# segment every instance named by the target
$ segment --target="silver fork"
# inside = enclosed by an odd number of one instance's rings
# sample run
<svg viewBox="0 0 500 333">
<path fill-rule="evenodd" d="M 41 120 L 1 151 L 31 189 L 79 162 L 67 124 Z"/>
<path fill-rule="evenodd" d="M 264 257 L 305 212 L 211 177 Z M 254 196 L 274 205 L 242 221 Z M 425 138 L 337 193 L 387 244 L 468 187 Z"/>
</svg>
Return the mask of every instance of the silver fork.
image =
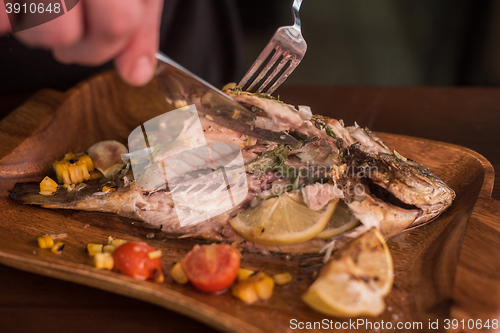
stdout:
<svg viewBox="0 0 500 333">
<path fill-rule="evenodd" d="M 307 49 L 307 45 L 301 33 L 301 26 L 299 12 L 302 0 L 294 0 L 292 7 L 292 12 L 294 19 L 294 25 L 280 27 L 277 31 L 248 71 L 238 85 L 246 91 L 272 94 L 287 78 L 294 70 L 302 60 Z"/>
</svg>

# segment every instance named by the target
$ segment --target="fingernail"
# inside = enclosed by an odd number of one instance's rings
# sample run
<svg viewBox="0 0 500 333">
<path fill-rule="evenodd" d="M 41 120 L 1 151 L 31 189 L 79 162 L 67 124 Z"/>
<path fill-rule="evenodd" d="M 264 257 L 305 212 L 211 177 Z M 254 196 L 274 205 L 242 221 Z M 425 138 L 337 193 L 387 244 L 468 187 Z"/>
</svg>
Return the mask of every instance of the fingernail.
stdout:
<svg viewBox="0 0 500 333">
<path fill-rule="evenodd" d="M 130 83 L 137 85 L 143 85 L 147 83 L 152 79 L 153 75 L 153 68 L 151 60 L 148 56 L 143 56 L 138 59 L 132 68 L 130 75 Z"/>
</svg>

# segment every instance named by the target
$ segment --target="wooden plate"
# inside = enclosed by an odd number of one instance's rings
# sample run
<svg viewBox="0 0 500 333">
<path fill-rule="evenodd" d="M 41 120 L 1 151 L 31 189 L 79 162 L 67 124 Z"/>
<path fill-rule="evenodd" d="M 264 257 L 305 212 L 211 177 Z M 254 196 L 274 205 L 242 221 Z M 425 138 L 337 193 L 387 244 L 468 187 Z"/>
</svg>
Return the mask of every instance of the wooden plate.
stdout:
<svg viewBox="0 0 500 333">
<path fill-rule="evenodd" d="M 184 314 L 221 330 L 235 332 L 256 332 L 289 331 L 294 319 L 298 322 L 322 321 L 326 317 L 334 327 L 338 320 L 315 312 L 300 301 L 300 296 L 312 282 L 314 274 L 321 268 L 321 255 L 301 256 L 243 254 L 242 267 L 262 270 L 270 274 L 287 271 L 295 278 L 290 285 L 276 288 L 271 301 L 247 306 L 227 293 L 218 296 L 201 293 L 188 286 L 176 285 L 167 275 L 165 283 L 140 282 L 121 275 L 93 268 L 85 250 L 86 244 L 92 242 L 105 242 L 109 235 L 130 240 L 145 240 L 148 234 L 154 233 L 154 238 L 147 240 L 152 246 L 163 249 L 163 264 L 167 271 L 194 245 L 195 241 L 170 238 L 159 231 L 146 228 L 142 223 L 104 214 L 42 209 L 37 207 L 21 205 L 8 198 L 8 191 L 18 181 L 40 180 L 50 172 L 52 162 L 70 151 L 82 151 L 99 140 L 114 139 L 124 142 L 133 128 L 168 109 L 154 82 L 143 88 L 133 88 L 126 85 L 112 72 L 94 78 L 65 93 L 48 90 L 41 91 L 0 123 L 0 263 L 24 270 L 94 287 L 150 302 Z M 428 320 L 443 319 L 449 316 L 455 273 L 464 230 L 478 198 L 482 204 L 475 208 L 476 213 L 492 201 L 490 197 L 493 181 L 493 169 L 487 160 L 475 152 L 459 146 L 422 139 L 380 133 L 380 137 L 391 147 L 406 156 L 419 161 L 450 185 L 458 194 L 452 206 L 431 223 L 404 232 L 388 241 L 395 265 L 395 280 L 393 289 L 386 299 L 387 309 L 380 317 L 368 319 L 373 322 L 419 321 L 426 325 Z M 55 234 L 66 233 L 64 254 L 57 255 L 37 247 L 36 238 L 45 233 Z"/>
</svg>

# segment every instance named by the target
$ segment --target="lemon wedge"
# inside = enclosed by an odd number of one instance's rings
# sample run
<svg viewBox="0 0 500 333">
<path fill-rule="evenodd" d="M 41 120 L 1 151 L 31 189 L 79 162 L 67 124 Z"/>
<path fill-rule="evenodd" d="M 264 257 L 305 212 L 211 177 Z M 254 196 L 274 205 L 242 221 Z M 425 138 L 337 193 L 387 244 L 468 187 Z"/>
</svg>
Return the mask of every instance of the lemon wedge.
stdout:
<svg viewBox="0 0 500 333">
<path fill-rule="evenodd" d="M 333 214 L 324 230 L 319 233 L 316 238 L 324 239 L 328 239 L 343 232 L 348 231 L 352 229 L 360 224 L 359 220 L 353 215 L 346 204 L 340 199 L 337 203 Z"/>
<path fill-rule="evenodd" d="M 321 209 L 317 211 L 310 210 L 301 197 L 300 192 L 290 192 L 261 202 L 256 206 L 241 213 L 229 221 L 230 225 L 234 228 L 236 232 L 246 239 L 253 242 L 261 244 L 274 246 L 287 245 L 301 243 L 313 238 L 321 232 L 325 227 L 330 219 L 335 207 L 335 202 L 331 202 Z"/>
<path fill-rule="evenodd" d="M 360 237 L 347 244 L 336 253 L 334 257 L 322 270 L 318 278 L 309 288 L 301 299 L 312 308 L 324 314 L 342 317 L 353 317 L 361 315 L 377 316 L 383 312 L 385 308 L 383 297 L 389 293 L 392 287 L 394 275 L 392 258 L 382 235 L 377 229 L 371 229 Z"/>
</svg>

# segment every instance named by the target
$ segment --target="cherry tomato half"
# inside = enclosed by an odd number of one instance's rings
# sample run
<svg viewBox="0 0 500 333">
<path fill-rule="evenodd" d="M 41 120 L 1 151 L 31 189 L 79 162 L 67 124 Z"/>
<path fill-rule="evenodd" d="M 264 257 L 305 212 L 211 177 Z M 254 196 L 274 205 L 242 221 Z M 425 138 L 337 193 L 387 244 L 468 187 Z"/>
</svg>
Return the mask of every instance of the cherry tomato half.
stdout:
<svg viewBox="0 0 500 333">
<path fill-rule="evenodd" d="M 162 273 L 162 267 L 161 258 L 150 259 L 147 254 L 156 250 L 146 243 L 142 242 L 131 241 L 123 244 L 113 251 L 114 266 L 113 270 L 118 271 L 125 275 L 130 276 L 138 280 L 154 279 L 155 274 Z"/>
<path fill-rule="evenodd" d="M 189 281 L 197 288 L 206 292 L 215 292 L 223 290 L 230 286 L 236 278 L 240 263 L 240 252 L 231 246 L 226 244 L 213 244 L 211 245 L 195 246 L 186 256 L 182 262 L 183 269 Z"/>
</svg>

